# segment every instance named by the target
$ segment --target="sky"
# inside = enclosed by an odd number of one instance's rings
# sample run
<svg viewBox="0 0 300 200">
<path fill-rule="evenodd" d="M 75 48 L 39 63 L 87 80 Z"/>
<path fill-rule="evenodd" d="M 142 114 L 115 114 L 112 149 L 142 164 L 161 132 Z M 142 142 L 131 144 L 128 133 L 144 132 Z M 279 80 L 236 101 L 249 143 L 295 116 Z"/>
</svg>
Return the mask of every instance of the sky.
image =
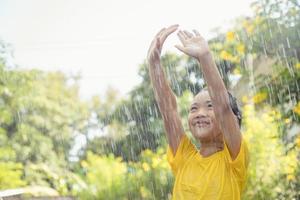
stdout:
<svg viewBox="0 0 300 200">
<path fill-rule="evenodd" d="M 85 0 L 0 0 L 0 38 L 14 47 L 14 62 L 21 68 L 36 68 L 48 71 L 60 70 L 69 75 L 80 73 L 82 77 L 80 83 L 80 94 L 83 99 L 87 99 L 94 95 L 103 96 L 109 86 L 115 88 L 124 96 L 136 85 L 141 81 L 138 75 L 138 67 L 144 60 L 153 37 L 162 28 L 174 24 L 179 24 L 181 29 L 197 29 L 207 40 L 217 34 L 212 30 L 217 27 L 228 28 L 236 17 L 251 15 L 250 3 L 254 0 L 228 0 L 224 1 L 216 0 L 187 0 L 183 1 L 173 0 Z M 163 53 L 168 50 L 180 54 L 173 45 L 180 43 L 175 33 L 169 37 L 164 46 Z"/>
</svg>

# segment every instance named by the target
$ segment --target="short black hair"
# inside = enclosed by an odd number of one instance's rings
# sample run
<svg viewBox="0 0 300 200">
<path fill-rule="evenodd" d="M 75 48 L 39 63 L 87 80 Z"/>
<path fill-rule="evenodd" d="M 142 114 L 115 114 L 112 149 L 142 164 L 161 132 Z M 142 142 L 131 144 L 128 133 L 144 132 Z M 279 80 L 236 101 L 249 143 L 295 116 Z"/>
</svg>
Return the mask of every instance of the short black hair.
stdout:
<svg viewBox="0 0 300 200">
<path fill-rule="evenodd" d="M 242 112 L 239 106 L 238 105 L 237 100 L 228 90 L 227 92 L 229 96 L 230 105 L 232 110 L 234 114 L 237 118 L 238 119 L 239 127 L 241 127 L 242 119 Z"/>
</svg>

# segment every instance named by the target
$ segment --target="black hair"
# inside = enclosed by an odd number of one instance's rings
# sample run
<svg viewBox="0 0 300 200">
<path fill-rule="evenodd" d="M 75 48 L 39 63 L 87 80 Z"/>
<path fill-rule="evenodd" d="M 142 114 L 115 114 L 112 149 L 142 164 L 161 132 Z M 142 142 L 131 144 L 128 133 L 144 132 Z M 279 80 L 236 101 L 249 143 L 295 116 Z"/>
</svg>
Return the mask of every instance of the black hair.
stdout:
<svg viewBox="0 0 300 200">
<path fill-rule="evenodd" d="M 238 119 L 239 127 L 241 127 L 242 119 L 242 112 L 238 105 L 237 100 L 229 91 L 227 91 L 228 93 L 230 104 L 232 110 L 234 114 L 237 118 Z"/>
</svg>

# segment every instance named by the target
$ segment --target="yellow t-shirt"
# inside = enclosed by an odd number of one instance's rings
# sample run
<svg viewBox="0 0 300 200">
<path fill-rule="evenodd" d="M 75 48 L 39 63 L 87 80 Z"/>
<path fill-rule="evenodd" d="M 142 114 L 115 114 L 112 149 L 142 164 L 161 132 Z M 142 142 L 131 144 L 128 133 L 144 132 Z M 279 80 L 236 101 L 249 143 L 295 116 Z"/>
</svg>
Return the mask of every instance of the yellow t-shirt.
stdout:
<svg viewBox="0 0 300 200">
<path fill-rule="evenodd" d="M 245 141 L 242 139 L 240 151 L 236 159 L 233 161 L 226 145 L 224 145 L 224 150 L 215 153 L 208 157 L 202 157 L 190 140 L 185 134 L 181 139 L 180 143 L 175 156 L 175 158 L 169 146 L 167 152 L 167 158 L 175 177 L 175 181 L 173 189 L 172 200 L 239 200 L 241 197 L 241 193 L 245 185 L 246 180 L 249 155 Z"/>
</svg>

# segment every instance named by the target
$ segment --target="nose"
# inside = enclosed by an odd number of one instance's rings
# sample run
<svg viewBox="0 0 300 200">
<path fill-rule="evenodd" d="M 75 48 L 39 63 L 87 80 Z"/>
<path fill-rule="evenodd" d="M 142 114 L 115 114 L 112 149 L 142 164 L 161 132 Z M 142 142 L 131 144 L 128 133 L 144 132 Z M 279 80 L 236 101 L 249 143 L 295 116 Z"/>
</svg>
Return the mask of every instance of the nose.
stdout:
<svg viewBox="0 0 300 200">
<path fill-rule="evenodd" d="M 196 118 L 200 118 L 208 116 L 207 115 L 207 113 L 205 109 L 204 108 L 200 108 L 197 110 L 196 117 Z"/>
</svg>

